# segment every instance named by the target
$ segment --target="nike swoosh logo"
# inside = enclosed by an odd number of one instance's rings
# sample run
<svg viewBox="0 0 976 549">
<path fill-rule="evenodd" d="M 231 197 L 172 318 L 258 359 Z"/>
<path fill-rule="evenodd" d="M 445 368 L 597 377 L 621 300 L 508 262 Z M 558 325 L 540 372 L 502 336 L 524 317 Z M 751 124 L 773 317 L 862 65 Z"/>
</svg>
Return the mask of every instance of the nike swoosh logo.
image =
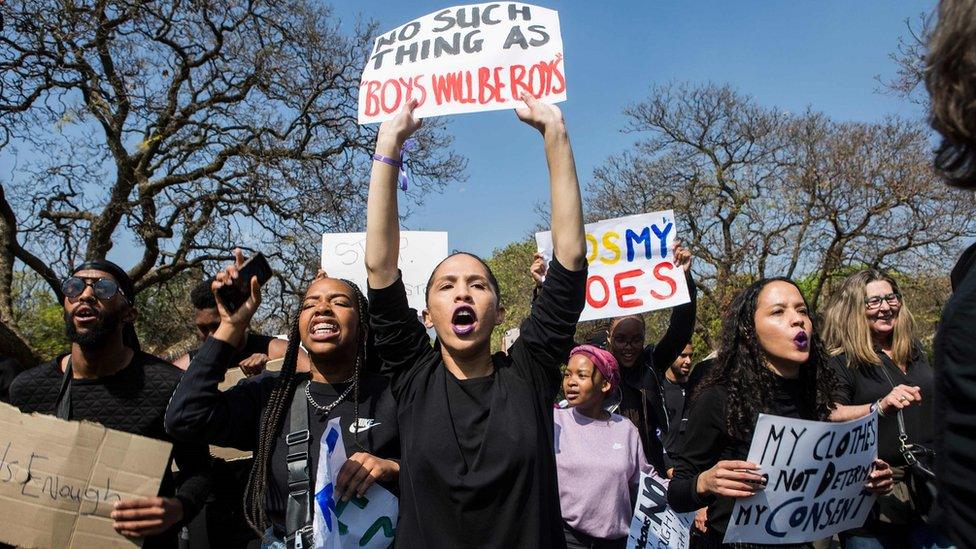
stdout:
<svg viewBox="0 0 976 549">
<path fill-rule="evenodd" d="M 378 422 L 372 419 L 363 419 L 361 418 L 358 423 L 351 424 L 349 430 L 350 433 L 354 434 L 361 433 L 381 424 L 381 422 Z"/>
</svg>

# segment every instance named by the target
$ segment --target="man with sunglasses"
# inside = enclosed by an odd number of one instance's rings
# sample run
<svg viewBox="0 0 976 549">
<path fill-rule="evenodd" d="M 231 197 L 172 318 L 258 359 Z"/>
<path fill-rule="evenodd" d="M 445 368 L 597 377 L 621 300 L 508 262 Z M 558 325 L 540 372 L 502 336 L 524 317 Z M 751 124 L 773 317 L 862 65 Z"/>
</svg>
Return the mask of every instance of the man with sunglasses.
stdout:
<svg viewBox="0 0 976 549">
<path fill-rule="evenodd" d="M 81 264 L 62 284 L 65 327 L 71 346 L 70 352 L 20 374 L 10 388 L 11 403 L 25 413 L 36 412 L 56 415 L 63 419 L 95 421 L 109 428 L 162 440 L 171 440 L 163 429 L 163 417 L 170 397 L 183 372 L 171 364 L 141 351 L 134 325 L 138 312 L 134 304 L 134 285 L 126 272 L 112 262 L 95 260 Z M 145 538 L 144 547 L 176 547 L 178 532 L 198 511 L 211 490 L 209 454 L 205 445 L 174 444 L 173 455 L 180 473 L 175 476 L 168 467 L 161 486 L 159 497 L 130 499 L 119 502 L 112 514 L 117 532 L 132 538 Z"/>
</svg>

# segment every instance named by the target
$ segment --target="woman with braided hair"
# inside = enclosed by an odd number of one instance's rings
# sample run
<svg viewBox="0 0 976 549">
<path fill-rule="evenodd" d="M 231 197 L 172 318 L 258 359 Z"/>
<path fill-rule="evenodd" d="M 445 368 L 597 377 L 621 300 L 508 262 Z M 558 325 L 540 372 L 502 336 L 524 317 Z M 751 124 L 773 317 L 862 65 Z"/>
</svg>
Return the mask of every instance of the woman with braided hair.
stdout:
<svg viewBox="0 0 976 549">
<path fill-rule="evenodd" d="M 291 324 L 288 347 L 281 372 L 268 372 L 244 380 L 223 393 L 217 388 L 262 298 L 256 277 L 250 281 L 250 298 L 231 313 L 221 301 L 217 289 L 235 283 L 243 258 L 238 250 L 236 262 L 217 275 L 213 286 L 222 323 L 196 354 L 170 402 L 164 424 L 173 437 L 254 451 L 254 461 L 244 498 L 245 514 L 249 524 L 263 537 L 264 547 L 293 547 L 297 532 L 307 543 L 311 538 L 312 499 L 320 440 L 330 419 L 338 416 L 345 446 L 351 456 L 337 476 L 336 496 L 346 500 L 353 496 L 362 496 L 375 481 L 394 489 L 399 476 L 397 426 L 394 403 L 385 378 L 364 372 L 368 332 L 368 303 L 356 284 L 320 274 L 307 288 L 298 315 Z M 296 373 L 299 343 L 306 349 L 312 365 L 310 373 Z"/>
<path fill-rule="evenodd" d="M 795 283 L 784 277 L 756 281 L 736 296 L 724 320 L 718 358 L 694 394 L 686 429 L 674 452 L 675 471 L 668 490 L 668 502 L 677 512 L 690 512 L 707 506 L 707 529 L 699 547 L 721 547 L 735 498 L 748 497 L 765 486 L 757 464 L 746 461 L 755 425 L 760 413 L 826 422 L 834 406 L 833 399 L 836 389 L 835 371 L 827 364 L 828 357 L 815 331 L 812 317 L 804 298 Z M 870 491 L 885 493 L 891 489 L 891 470 L 885 462 L 876 459 L 875 468 L 865 486 Z"/>
</svg>

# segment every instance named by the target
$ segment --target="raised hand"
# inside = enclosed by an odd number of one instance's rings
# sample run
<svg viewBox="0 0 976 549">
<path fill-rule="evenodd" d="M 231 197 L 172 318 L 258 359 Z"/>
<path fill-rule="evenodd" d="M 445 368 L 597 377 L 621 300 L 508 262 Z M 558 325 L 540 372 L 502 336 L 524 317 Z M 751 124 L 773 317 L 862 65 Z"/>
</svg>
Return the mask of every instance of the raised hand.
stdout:
<svg viewBox="0 0 976 549">
<path fill-rule="evenodd" d="M 540 253 L 534 253 L 534 260 L 530 268 L 530 273 L 535 281 L 537 286 L 541 286 L 543 283 L 546 275 L 547 269 L 544 256 Z"/>
<path fill-rule="evenodd" d="M 673 253 L 675 260 L 675 267 L 681 267 L 686 273 L 689 272 L 692 264 L 693 256 L 689 250 L 681 245 L 681 241 L 675 240 L 673 246 Z"/>
<path fill-rule="evenodd" d="M 256 276 L 250 279 L 250 294 L 247 300 L 237 309 L 232 313 L 226 308 L 221 299 L 218 290 L 223 287 L 236 284 L 239 278 L 239 269 L 245 262 L 241 249 L 235 249 L 235 263 L 228 266 L 222 271 L 217 274 L 211 288 L 214 293 L 221 322 L 213 337 L 239 347 L 252 318 L 261 303 L 261 288 Z"/>
<path fill-rule="evenodd" d="M 406 140 L 422 126 L 422 120 L 414 116 L 414 111 L 418 104 L 418 100 L 414 98 L 406 102 L 395 118 L 383 122 L 380 126 L 377 138 L 376 152 L 381 155 L 393 158 L 399 159 L 400 150 Z"/>
<path fill-rule="evenodd" d="M 527 92 L 523 92 L 520 98 L 527 106 L 523 108 L 516 108 L 515 111 L 519 119 L 540 131 L 544 136 L 550 129 L 564 129 L 564 120 L 560 109 L 556 105 L 542 102 L 536 99 Z"/>
</svg>

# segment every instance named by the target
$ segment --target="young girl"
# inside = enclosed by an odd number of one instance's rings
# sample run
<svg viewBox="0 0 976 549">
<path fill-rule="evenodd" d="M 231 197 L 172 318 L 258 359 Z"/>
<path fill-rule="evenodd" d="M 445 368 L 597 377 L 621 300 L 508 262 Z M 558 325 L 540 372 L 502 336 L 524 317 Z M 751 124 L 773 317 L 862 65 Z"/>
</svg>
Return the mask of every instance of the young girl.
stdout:
<svg viewBox="0 0 976 549">
<path fill-rule="evenodd" d="M 398 478 L 398 442 L 394 405 L 385 377 L 364 373 L 368 304 L 354 283 L 319 275 L 306 290 L 299 314 L 293 323 L 281 372 L 268 372 L 245 380 L 223 393 L 218 389 L 261 299 L 257 278 L 250 280 L 250 298 L 234 312 L 227 311 L 216 290 L 236 282 L 243 259 L 237 251 L 237 261 L 218 275 L 212 287 L 217 299 L 220 325 L 197 352 L 171 399 L 165 418 L 166 430 L 177 438 L 255 451 L 254 462 L 245 494 L 245 511 L 248 522 L 264 538 L 263 547 L 293 547 L 299 535 L 306 547 L 311 542 L 312 496 L 321 438 L 330 418 L 339 417 L 346 448 L 352 455 L 339 472 L 337 495 L 344 498 L 362 494 L 377 480 L 394 487 Z M 300 341 L 311 360 L 311 373 L 295 373 Z"/>
<path fill-rule="evenodd" d="M 603 410 L 604 400 L 619 388 L 620 378 L 617 362 L 610 352 L 589 345 L 582 345 L 573 349 L 563 377 L 563 388 L 569 407 L 555 410 L 555 446 L 560 502 L 567 548 L 622 548 L 626 546 L 634 505 L 630 497 L 643 471 L 651 471 L 642 450 L 639 435 L 634 424 L 622 416 Z"/>
<path fill-rule="evenodd" d="M 559 109 L 525 95 L 526 108 L 517 109 L 518 117 L 542 132 L 550 174 L 554 255 L 544 287 L 509 354 L 490 354 L 491 330 L 505 318 L 497 281 L 485 263 L 475 255 L 461 253 L 450 256 L 435 268 L 427 287 L 427 307 L 422 324 L 407 304 L 406 291 L 397 269 L 400 237 L 396 196 L 398 151 L 407 137 L 421 125 L 413 115 L 414 102 L 380 127 L 368 198 L 366 261 L 375 349 L 391 378 L 391 388 L 396 401 L 402 446 L 400 516 L 397 535 L 397 547 L 555 547 L 564 546 L 553 449 L 553 402 L 559 387 L 560 365 L 572 346 L 575 329 L 585 298 L 586 263 L 580 193 L 567 132 Z M 438 342 L 432 348 L 424 325 L 434 328 Z"/>
<path fill-rule="evenodd" d="M 817 335 L 806 302 L 797 286 L 786 278 L 758 280 L 737 295 L 723 324 L 720 350 L 715 363 L 695 393 L 686 430 L 676 449 L 674 476 L 668 489 L 668 502 L 676 512 L 691 512 L 707 505 L 707 530 L 701 547 L 721 547 L 735 498 L 749 496 L 763 488 L 757 465 L 746 461 L 755 424 L 760 413 L 825 422 L 831 413 L 836 386 L 836 378 Z M 869 490 L 883 493 L 891 489 L 891 470 L 885 462 L 877 460 L 866 486 Z"/>
</svg>

